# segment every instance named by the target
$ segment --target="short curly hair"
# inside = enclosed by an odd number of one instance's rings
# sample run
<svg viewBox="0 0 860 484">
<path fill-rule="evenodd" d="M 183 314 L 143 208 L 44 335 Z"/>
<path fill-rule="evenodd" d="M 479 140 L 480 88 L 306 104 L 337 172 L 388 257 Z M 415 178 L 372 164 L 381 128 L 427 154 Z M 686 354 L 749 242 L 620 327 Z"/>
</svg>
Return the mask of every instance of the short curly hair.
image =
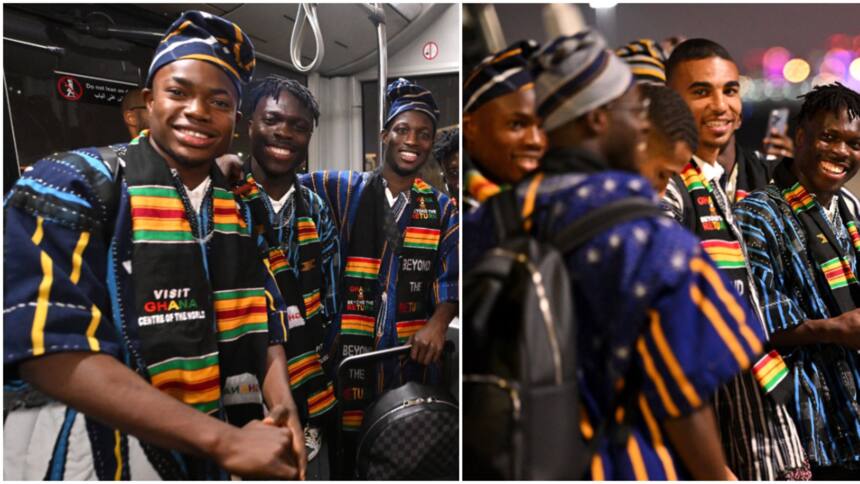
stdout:
<svg viewBox="0 0 860 484">
<path fill-rule="evenodd" d="M 433 154 L 436 159 L 441 165 L 451 159 L 454 155 L 459 153 L 459 128 L 441 130 L 437 135 L 433 150 Z"/>
<path fill-rule="evenodd" d="M 653 128 L 663 135 L 669 142 L 674 143 L 680 141 L 686 143 L 694 154 L 698 146 L 698 133 L 694 117 L 687 104 L 679 94 L 670 88 L 664 86 L 651 84 L 642 84 L 641 88 L 644 95 L 650 100 L 649 117 Z"/>
</svg>

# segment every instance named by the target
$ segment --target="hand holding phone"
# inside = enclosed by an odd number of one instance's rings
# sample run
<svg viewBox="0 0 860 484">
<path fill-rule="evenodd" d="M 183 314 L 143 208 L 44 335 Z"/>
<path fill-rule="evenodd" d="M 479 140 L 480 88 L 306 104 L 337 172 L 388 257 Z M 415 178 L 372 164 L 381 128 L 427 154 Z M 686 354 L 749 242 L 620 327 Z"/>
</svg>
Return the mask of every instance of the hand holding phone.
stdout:
<svg viewBox="0 0 860 484">
<path fill-rule="evenodd" d="M 768 126 L 766 136 L 770 136 L 774 134 L 785 136 L 787 132 L 789 111 L 788 108 L 779 108 L 771 110 L 768 121 Z"/>
<path fill-rule="evenodd" d="M 763 143 L 764 151 L 769 159 L 774 159 L 793 156 L 793 140 L 787 135 L 789 111 L 788 108 L 778 108 L 772 110 L 769 116 L 767 130 Z"/>
</svg>

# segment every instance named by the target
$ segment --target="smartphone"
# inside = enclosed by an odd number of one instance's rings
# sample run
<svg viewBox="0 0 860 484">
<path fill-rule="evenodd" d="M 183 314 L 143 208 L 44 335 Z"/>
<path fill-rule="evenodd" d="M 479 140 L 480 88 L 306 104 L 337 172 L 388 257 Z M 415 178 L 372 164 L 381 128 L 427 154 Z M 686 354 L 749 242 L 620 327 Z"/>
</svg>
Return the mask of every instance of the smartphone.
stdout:
<svg viewBox="0 0 860 484">
<path fill-rule="evenodd" d="M 775 129 L 780 134 L 784 135 L 787 134 L 789 110 L 788 108 L 779 108 L 771 110 L 769 117 L 767 129 L 765 136 L 770 136 Z"/>
</svg>

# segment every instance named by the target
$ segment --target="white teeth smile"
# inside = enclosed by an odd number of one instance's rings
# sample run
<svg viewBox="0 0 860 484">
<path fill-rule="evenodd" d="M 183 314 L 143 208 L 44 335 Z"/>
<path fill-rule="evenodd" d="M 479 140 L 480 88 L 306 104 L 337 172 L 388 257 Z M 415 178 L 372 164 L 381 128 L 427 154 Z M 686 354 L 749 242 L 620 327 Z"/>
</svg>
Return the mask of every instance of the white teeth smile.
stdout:
<svg viewBox="0 0 860 484">
<path fill-rule="evenodd" d="M 402 153 L 401 151 L 401 158 L 407 161 L 416 161 L 418 156 L 417 153 L 403 151 Z"/>
<path fill-rule="evenodd" d="M 715 128 L 727 126 L 730 124 L 729 121 L 722 121 L 718 120 L 716 121 L 708 121 L 708 122 L 704 124 L 708 127 Z"/>
<path fill-rule="evenodd" d="M 277 155 L 285 156 L 289 156 L 292 152 L 291 150 L 283 148 L 272 146 L 268 146 L 268 149 Z"/>
<path fill-rule="evenodd" d="M 820 163 L 822 167 L 827 173 L 835 175 L 840 175 L 844 174 L 847 170 L 847 168 L 828 161 L 821 161 Z"/>
<path fill-rule="evenodd" d="M 181 132 L 189 136 L 202 139 L 207 139 L 210 137 L 209 136 L 203 133 L 192 130 L 186 129 L 180 129 Z"/>
</svg>

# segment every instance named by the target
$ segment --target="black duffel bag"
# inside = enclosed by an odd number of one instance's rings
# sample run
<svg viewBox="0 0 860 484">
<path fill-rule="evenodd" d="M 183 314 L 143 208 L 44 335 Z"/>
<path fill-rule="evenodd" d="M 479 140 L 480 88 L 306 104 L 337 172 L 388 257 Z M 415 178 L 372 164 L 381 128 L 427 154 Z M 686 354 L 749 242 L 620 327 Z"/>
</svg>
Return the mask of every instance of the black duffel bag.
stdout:
<svg viewBox="0 0 860 484">
<path fill-rule="evenodd" d="M 458 406 L 454 398 L 442 387 L 410 382 L 382 395 L 366 412 L 360 435 L 357 453 L 357 478 L 361 480 L 458 480 L 458 450 L 459 418 Z"/>
<path fill-rule="evenodd" d="M 337 479 L 382 480 L 459 480 L 459 409 L 457 401 L 445 387 L 409 382 L 401 386 L 382 393 L 365 411 L 356 449 L 354 472 L 345 464 L 342 429 L 338 426 L 335 443 L 335 456 L 333 477 Z M 342 394 L 343 375 L 350 368 L 367 367 L 384 359 L 409 355 L 411 344 L 347 357 L 339 364 L 335 383 L 338 395 Z M 447 366 L 455 345 L 447 340 L 443 350 L 443 360 Z M 337 412 L 338 422 L 342 419 L 342 408 L 339 404 Z M 442 373 L 447 376 L 449 367 Z"/>
</svg>

